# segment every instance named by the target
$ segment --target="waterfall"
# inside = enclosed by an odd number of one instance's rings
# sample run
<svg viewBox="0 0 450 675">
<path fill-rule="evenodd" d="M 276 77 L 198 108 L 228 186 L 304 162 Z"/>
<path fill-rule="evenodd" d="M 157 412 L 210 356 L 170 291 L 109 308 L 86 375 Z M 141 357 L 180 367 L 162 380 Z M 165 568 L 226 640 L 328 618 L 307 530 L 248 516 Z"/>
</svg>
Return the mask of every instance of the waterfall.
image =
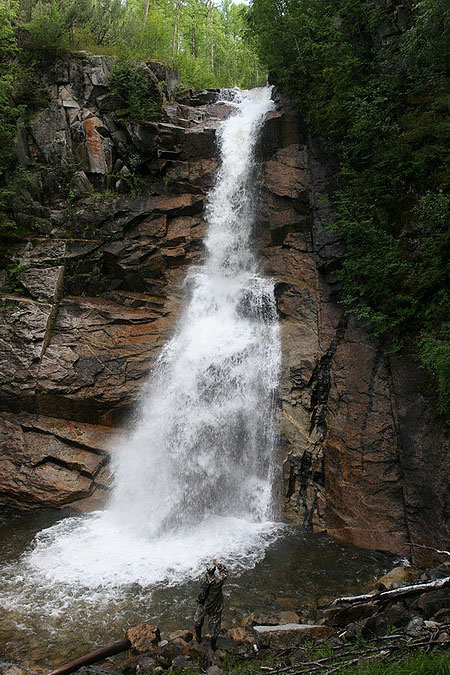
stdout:
<svg viewBox="0 0 450 675">
<path fill-rule="evenodd" d="M 185 283 L 186 302 L 172 338 L 164 347 L 140 402 L 135 426 L 114 451 L 115 484 L 108 508 L 87 517 L 66 519 L 37 535 L 34 547 L 25 559 L 30 574 L 44 578 L 48 584 L 78 584 L 87 588 L 114 588 L 134 581 L 146 586 L 161 582 L 174 584 L 197 574 L 207 558 L 219 557 L 236 570 L 255 565 L 280 529 L 274 521 L 272 492 L 275 432 L 274 399 L 278 384 L 280 365 L 279 331 L 272 280 L 261 277 L 251 243 L 255 214 L 255 145 L 266 113 L 273 108 L 270 87 L 234 93 L 234 111 L 217 132 L 222 164 L 207 203 L 206 257 L 203 264 L 189 270 Z"/>
<path fill-rule="evenodd" d="M 272 282 L 259 276 L 257 262 L 250 246 L 254 216 L 254 146 L 265 114 L 272 106 L 269 87 L 237 94 L 236 112 L 224 122 L 218 133 L 222 160 L 216 183 L 209 197 L 207 211 L 206 261 L 203 266 L 190 270 L 186 282 L 189 298 L 174 335 L 163 351 L 150 384 L 142 399 L 139 424 L 118 455 L 114 498 L 111 507 L 123 521 L 138 524 L 149 536 L 179 527 L 185 523 L 195 524 L 210 516 L 234 516 L 260 522 L 270 517 L 273 455 L 273 398 L 278 382 L 280 355 L 278 325 Z"/>
</svg>

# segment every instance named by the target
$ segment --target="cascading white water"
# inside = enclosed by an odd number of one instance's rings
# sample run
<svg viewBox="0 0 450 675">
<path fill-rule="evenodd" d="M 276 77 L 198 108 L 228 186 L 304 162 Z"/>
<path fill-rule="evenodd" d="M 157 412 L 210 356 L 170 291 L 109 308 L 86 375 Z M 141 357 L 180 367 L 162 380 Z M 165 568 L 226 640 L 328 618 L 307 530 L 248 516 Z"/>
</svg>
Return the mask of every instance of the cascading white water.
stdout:
<svg viewBox="0 0 450 675">
<path fill-rule="evenodd" d="M 222 163 L 215 187 L 209 198 L 207 211 L 208 231 L 206 239 L 207 258 L 203 266 L 191 270 L 186 281 L 191 296 L 174 336 L 165 348 L 158 362 L 154 376 L 142 401 L 141 420 L 130 440 L 118 455 L 115 491 L 111 508 L 125 524 L 138 523 L 144 532 L 151 536 L 201 522 L 207 516 L 233 516 L 259 522 L 270 518 L 273 451 L 273 397 L 278 381 L 280 355 L 278 325 L 272 282 L 258 276 L 256 261 L 250 247 L 254 211 L 252 181 L 254 166 L 253 149 L 264 115 L 272 106 L 269 87 L 239 94 L 236 114 L 224 122 L 219 134 Z"/>
<path fill-rule="evenodd" d="M 139 422 L 116 450 L 114 493 L 107 509 L 85 518 L 66 519 L 37 535 L 33 549 L 23 560 L 28 578 L 49 589 L 48 601 L 55 610 L 54 587 L 73 596 L 73 584 L 88 589 L 110 589 L 134 582 L 146 586 L 163 581 L 174 584 L 197 573 L 206 559 L 220 557 L 237 570 L 256 564 L 280 528 L 273 522 L 272 495 L 274 444 L 274 400 L 280 369 L 279 331 L 272 282 L 260 276 L 251 245 L 254 211 L 255 143 L 265 115 L 273 106 L 270 87 L 234 94 L 235 113 L 224 122 L 218 133 L 222 162 L 215 186 L 208 199 L 205 264 L 190 270 L 186 280 L 187 301 L 173 337 L 164 348 L 140 403 Z M 27 601 L 32 603 L 32 588 L 28 586 Z"/>
</svg>

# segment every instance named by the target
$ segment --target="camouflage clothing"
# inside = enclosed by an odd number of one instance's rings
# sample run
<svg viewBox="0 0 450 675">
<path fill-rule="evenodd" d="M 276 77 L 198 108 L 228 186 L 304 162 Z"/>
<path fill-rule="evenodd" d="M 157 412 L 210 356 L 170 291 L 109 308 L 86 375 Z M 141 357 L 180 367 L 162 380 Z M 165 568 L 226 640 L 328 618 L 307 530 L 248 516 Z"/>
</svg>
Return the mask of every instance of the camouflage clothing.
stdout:
<svg viewBox="0 0 450 675">
<path fill-rule="evenodd" d="M 227 568 L 218 562 L 216 566 L 216 571 L 204 573 L 200 579 L 200 592 L 197 599 L 198 605 L 194 619 L 194 623 L 197 628 L 201 628 L 207 615 L 208 617 L 208 625 L 211 638 L 217 638 L 219 634 L 223 607 L 223 596 L 222 587 L 228 575 Z"/>
</svg>

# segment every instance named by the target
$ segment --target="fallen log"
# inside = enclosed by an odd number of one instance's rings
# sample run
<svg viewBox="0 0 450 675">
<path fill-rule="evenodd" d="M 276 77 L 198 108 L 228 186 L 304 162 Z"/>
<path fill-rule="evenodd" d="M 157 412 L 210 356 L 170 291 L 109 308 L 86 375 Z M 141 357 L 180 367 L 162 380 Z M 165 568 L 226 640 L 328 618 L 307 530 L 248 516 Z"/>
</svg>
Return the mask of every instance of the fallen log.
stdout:
<svg viewBox="0 0 450 675">
<path fill-rule="evenodd" d="M 68 663 L 50 672 L 48 675 L 64 675 L 75 672 L 82 667 L 90 665 L 106 659 L 107 657 L 115 655 L 125 651 L 131 648 L 131 642 L 127 639 L 123 639 L 108 646 L 100 648 Z"/>
<path fill-rule="evenodd" d="M 444 587 L 450 584 L 450 577 L 446 577 L 434 581 L 411 585 L 372 594 L 364 594 L 356 596 L 341 597 L 334 600 L 329 606 L 334 606 L 343 603 L 349 603 L 370 601 L 374 601 L 393 598 L 398 596 L 431 590 L 436 590 Z"/>
</svg>

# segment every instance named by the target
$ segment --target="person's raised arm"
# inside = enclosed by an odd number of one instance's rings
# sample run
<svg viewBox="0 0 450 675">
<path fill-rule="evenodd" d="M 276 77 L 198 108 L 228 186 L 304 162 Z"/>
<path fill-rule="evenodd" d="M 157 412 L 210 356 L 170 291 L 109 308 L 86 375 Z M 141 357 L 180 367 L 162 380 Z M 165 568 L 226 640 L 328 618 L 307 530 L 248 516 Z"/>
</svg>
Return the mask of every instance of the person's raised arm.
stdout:
<svg viewBox="0 0 450 675">
<path fill-rule="evenodd" d="M 218 575 L 216 575 L 216 579 L 221 580 L 219 581 L 224 581 L 227 579 L 228 573 L 226 566 L 219 562 L 215 559 L 211 560 L 214 562 L 218 571 Z"/>
</svg>

